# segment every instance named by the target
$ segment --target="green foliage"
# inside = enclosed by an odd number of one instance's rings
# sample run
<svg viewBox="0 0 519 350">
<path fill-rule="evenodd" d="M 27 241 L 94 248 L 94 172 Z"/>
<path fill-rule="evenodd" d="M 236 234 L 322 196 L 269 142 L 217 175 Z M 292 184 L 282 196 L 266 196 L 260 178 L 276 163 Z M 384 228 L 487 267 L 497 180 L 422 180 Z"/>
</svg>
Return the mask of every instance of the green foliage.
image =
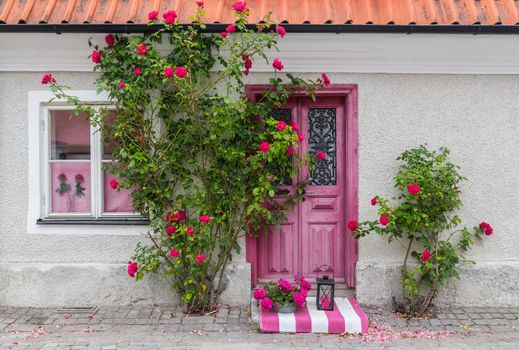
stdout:
<svg viewBox="0 0 519 350">
<path fill-rule="evenodd" d="M 245 94 L 243 72 L 246 59 L 266 59 L 265 50 L 275 48 L 278 37 L 268 16 L 261 28 L 253 30 L 246 27 L 246 14 L 235 12 L 237 32 L 225 38 L 201 33 L 200 8 L 191 25 L 166 25 L 155 33 L 129 36 L 117 35 L 113 46 L 101 48 L 90 43 L 101 55 L 101 62 L 94 66 L 99 75 L 96 82 L 98 91 L 106 91 L 117 107 L 117 114 L 107 108 L 95 109 L 65 92 L 65 88 L 56 83 L 50 84 L 55 96 L 77 106 L 77 114 L 84 113 L 89 116 L 92 124 L 101 130 L 104 140 L 114 145 L 113 164 L 107 168 L 118 179 L 119 187 L 132 190 L 134 209 L 151 220 L 149 231 L 150 245 L 138 245 L 133 260 L 138 262 L 137 281 L 149 272 L 160 272 L 170 279 L 172 287 L 179 292 L 186 304 L 188 312 L 204 312 L 214 307 L 223 288 L 223 272 L 232 258 L 232 252 L 239 252 L 238 238 L 250 232 L 260 233 L 267 225 L 276 225 L 284 218 L 283 211 L 300 200 L 305 184 L 300 185 L 295 195 L 285 195 L 284 207 L 280 207 L 273 199 L 280 181 L 285 174 L 294 175 L 307 161 L 306 157 L 289 157 L 285 154 L 287 147 L 297 147 L 298 140 L 290 125 L 283 130 L 276 130 L 277 121 L 272 118 L 272 110 L 284 104 L 294 89 L 306 91 L 311 97 L 318 84 L 289 75 L 283 76 L 278 73 L 269 80 L 272 88 L 254 103 Z M 167 77 L 165 70 L 183 67 L 187 69 L 186 77 Z M 186 213 L 186 219 L 176 223 L 167 222 L 168 215 L 180 210 Z M 270 143 L 269 152 L 259 152 L 259 144 L 265 141 Z M 202 223 L 197 219 L 201 215 L 212 217 L 210 223 Z M 146 44 L 147 55 L 139 55 L 138 46 Z M 177 230 L 170 236 L 165 231 L 171 223 Z M 195 234 L 187 234 L 188 228 L 192 228 Z M 275 210 L 267 209 L 267 201 Z M 179 257 L 170 255 L 173 249 Z M 204 261 L 197 259 L 203 253 Z"/>
<path fill-rule="evenodd" d="M 448 161 L 449 149 L 442 147 L 437 152 L 422 145 L 404 152 L 396 159 L 402 162 L 395 177 L 395 187 L 399 194 L 390 200 L 377 196 L 376 201 L 379 216 L 388 216 L 388 224 L 384 225 L 378 220 L 361 222 L 354 234 L 357 239 L 372 232 L 385 236 L 389 242 L 398 241 L 405 250 L 402 285 L 404 303 L 397 308 L 411 316 L 420 315 L 426 312 L 439 290 L 450 279 L 459 277 L 459 265 L 464 262 L 469 262 L 464 255 L 476 239 L 481 239 L 485 229 L 483 223 L 470 230 L 466 228 L 457 229 L 462 220 L 454 213 L 462 206 L 460 184 L 466 179 L 458 173 L 459 167 Z M 409 255 L 416 260 L 415 266 L 409 270 Z"/>
</svg>

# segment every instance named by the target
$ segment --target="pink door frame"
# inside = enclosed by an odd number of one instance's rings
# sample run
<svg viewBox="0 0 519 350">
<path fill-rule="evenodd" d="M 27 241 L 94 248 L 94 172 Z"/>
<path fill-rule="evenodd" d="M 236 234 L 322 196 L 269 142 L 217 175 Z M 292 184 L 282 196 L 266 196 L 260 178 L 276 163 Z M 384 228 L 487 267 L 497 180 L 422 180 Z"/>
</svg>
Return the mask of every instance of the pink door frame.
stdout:
<svg viewBox="0 0 519 350">
<path fill-rule="evenodd" d="M 323 87 L 315 92 L 317 98 L 322 97 L 343 97 L 346 120 L 346 160 L 345 164 L 346 168 L 346 199 L 345 208 L 348 215 L 345 221 L 347 222 L 352 219 L 358 220 L 358 89 L 356 84 L 338 84 Z M 346 263 L 346 282 L 349 288 L 355 288 L 355 265 L 358 259 L 358 249 L 357 242 L 348 230 L 345 241 Z M 247 262 L 251 263 L 252 271 L 251 277 L 253 287 L 257 284 L 258 277 L 257 272 L 257 255 L 258 247 L 256 238 L 247 235 L 246 244 L 246 256 Z M 271 86 L 266 84 L 246 85 L 246 93 L 250 100 L 254 101 L 265 91 L 271 89 Z M 293 94 L 294 97 L 306 96 L 304 90 Z"/>
</svg>

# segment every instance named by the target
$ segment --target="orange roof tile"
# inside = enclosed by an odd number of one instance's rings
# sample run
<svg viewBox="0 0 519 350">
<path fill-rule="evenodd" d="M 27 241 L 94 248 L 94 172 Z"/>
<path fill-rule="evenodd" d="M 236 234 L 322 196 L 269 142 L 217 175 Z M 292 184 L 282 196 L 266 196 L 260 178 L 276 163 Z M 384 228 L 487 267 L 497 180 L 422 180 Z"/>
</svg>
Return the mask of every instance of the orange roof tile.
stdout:
<svg viewBox="0 0 519 350">
<path fill-rule="evenodd" d="M 373 24 L 384 25 L 388 24 L 403 25 L 413 24 L 424 25 L 434 24 L 447 25 L 453 24 L 468 25 L 478 24 L 487 25 L 501 24 L 506 25 L 514 25 L 519 23 L 518 5 L 519 0 L 248 0 L 247 4 L 251 10 L 250 22 L 255 23 L 261 20 L 261 16 L 272 10 L 274 20 L 291 24 L 302 24 L 306 23 L 317 24 Z M 0 0 L 0 24 L 59 24 L 63 23 L 76 24 L 101 24 L 105 23 L 118 24 L 134 23 L 143 24 L 147 22 L 147 13 L 155 8 L 161 11 L 172 9 L 177 11 L 181 22 L 188 23 L 195 7 L 195 0 L 177 0 L 173 1 L 159 0 Z M 231 8 L 233 0 L 205 0 L 206 15 L 204 19 L 205 23 L 231 23 L 234 19 Z"/>
</svg>

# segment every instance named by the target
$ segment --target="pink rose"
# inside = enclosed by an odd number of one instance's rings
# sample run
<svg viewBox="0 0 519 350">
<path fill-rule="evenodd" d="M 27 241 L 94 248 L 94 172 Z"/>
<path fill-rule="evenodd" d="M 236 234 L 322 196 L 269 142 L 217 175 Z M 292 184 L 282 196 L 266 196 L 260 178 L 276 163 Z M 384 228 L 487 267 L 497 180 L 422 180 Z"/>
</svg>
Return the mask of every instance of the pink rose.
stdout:
<svg viewBox="0 0 519 350">
<path fill-rule="evenodd" d="M 277 124 L 276 128 L 278 131 L 282 131 L 285 130 L 287 125 L 286 124 L 284 121 L 279 121 Z"/>
<path fill-rule="evenodd" d="M 174 72 L 173 68 L 169 67 L 167 67 L 164 69 L 164 73 L 165 77 L 170 78 L 173 76 Z"/>
<path fill-rule="evenodd" d="M 297 135 L 300 142 L 304 141 L 304 135 L 302 133 L 298 133 L 298 135 Z"/>
<path fill-rule="evenodd" d="M 415 195 L 419 193 L 421 188 L 420 187 L 418 184 L 409 184 L 407 188 L 408 192 L 412 195 Z"/>
<path fill-rule="evenodd" d="M 267 141 L 263 141 L 265 142 L 260 143 L 259 150 L 260 148 L 260 151 L 265 153 L 269 152 L 270 148 L 270 146 L 268 142 Z"/>
<path fill-rule="evenodd" d="M 170 256 L 174 258 L 178 258 L 180 255 L 179 251 L 178 251 L 175 249 L 171 249 L 170 252 Z"/>
<path fill-rule="evenodd" d="M 115 43 L 115 39 L 114 35 L 110 34 L 105 37 L 105 41 L 108 46 L 113 46 Z"/>
<path fill-rule="evenodd" d="M 207 223 L 211 221 L 211 218 L 208 216 L 200 216 L 199 219 L 200 222 Z"/>
<path fill-rule="evenodd" d="M 291 121 L 291 126 L 293 131 L 298 131 L 299 129 L 299 124 L 295 121 Z"/>
<path fill-rule="evenodd" d="M 197 262 L 199 263 L 203 263 L 205 261 L 205 257 L 204 254 L 197 254 L 196 259 Z"/>
<path fill-rule="evenodd" d="M 173 222 L 177 223 L 181 221 L 186 219 L 186 215 L 185 212 L 181 211 L 174 211 L 176 212 L 169 213 L 166 217 L 166 221 L 169 222 Z"/>
<path fill-rule="evenodd" d="M 175 70 L 175 74 L 177 78 L 184 78 L 187 74 L 187 69 L 181 66 L 177 66 Z"/>
<path fill-rule="evenodd" d="M 168 25 L 174 24 L 177 17 L 177 15 L 176 11 L 172 10 L 167 10 L 163 15 L 164 21 L 165 19 L 166 24 L 170 24 Z"/>
<path fill-rule="evenodd" d="M 238 12 L 242 12 L 246 10 L 246 2 L 244 1 L 238 1 L 233 4 L 233 9 Z"/>
<path fill-rule="evenodd" d="M 377 204 L 377 197 L 373 197 L 371 200 L 371 205 L 374 206 Z"/>
<path fill-rule="evenodd" d="M 187 234 L 192 235 L 195 233 L 194 229 L 192 227 L 188 227 L 186 231 Z"/>
<path fill-rule="evenodd" d="M 133 73 L 135 76 L 139 76 L 140 75 L 142 71 L 141 68 L 138 67 L 134 69 Z"/>
<path fill-rule="evenodd" d="M 380 224 L 384 226 L 387 226 L 389 222 L 388 217 L 387 215 L 382 215 L 379 220 Z"/>
<path fill-rule="evenodd" d="M 267 296 L 267 293 L 265 289 L 255 289 L 253 295 L 254 299 L 258 300 L 262 299 Z"/>
<path fill-rule="evenodd" d="M 421 259 L 423 262 L 427 262 L 429 259 L 430 261 L 431 255 L 429 250 L 425 250 L 422 252 Z"/>
<path fill-rule="evenodd" d="M 276 58 L 273 62 L 272 65 L 275 70 L 279 70 L 279 71 L 283 70 L 284 66 L 280 60 Z"/>
<path fill-rule="evenodd" d="M 230 33 L 234 33 L 236 31 L 236 27 L 235 26 L 231 24 L 232 25 L 228 25 L 225 30 L 226 32 L 230 34 Z"/>
<path fill-rule="evenodd" d="M 95 50 L 91 52 L 93 53 L 92 54 L 91 56 L 92 62 L 93 62 L 97 64 L 101 63 L 101 58 L 102 54 L 99 52 Z"/>
<path fill-rule="evenodd" d="M 284 37 L 286 34 L 286 29 L 284 27 L 277 25 L 279 26 L 276 26 L 277 33 L 278 33 L 280 37 Z"/>
<path fill-rule="evenodd" d="M 138 264 L 139 263 L 135 262 L 128 261 L 128 265 L 127 270 L 129 276 L 133 278 L 134 276 L 135 278 L 135 273 L 137 273 L 138 269 Z"/>
<path fill-rule="evenodd" d="M 358 229 L 358 224 L 356 220 L 351 220 L 349 221 L 347 226 L 350 231 L 357 231 Z"/>
<path fill-rule="evenodd" d="M 294 152 L 294 148 L 290 146 L 290 147 L 287 148 L 285 153 L 286 153 L 287 156 L 292 156 Z"/>
<path fill-rule="evenodd" d="M 225 32 L 221 32 L 220 34 L 222 38 L 226 38 L 228 34 L 228 33 L 224 31 Z"/>
<path fill-rule="evenodd" d="M 121 88 L 121 89 L 125 87 L 125 82 L 124 81 L 120 81 L 119 84 L 119 88 Z"/>
<path fill-rule="evenodd" d="M 137 48 L 137 54 L 140 56 L 146 56 L 148 52 L 148 49 L 145 43 L 141 43 Z"/>
<path fill-rule="evenodd" d="M 331 83 L 329 78 L 328 77 L 325 73 L 322 73 L 321 76 L 323 81 L 325 85 L 329 85 Z"/>
<path fill-rule="evenodd" d="M 110 188 L 114 189 L 114 190 L 118 188 L 119 184 L 118 185 L 118 180 L 116 178 L 112 178 L 109 183 Z"/>
<path fill-rule="evenodd" d="M 45 84 L 45 85 L 51 82 L 55 82 L 57 81 L 53 78 L 52 74 L 44 74 L 41 80 L 41 84 Z"/>
<path fill-rule="evenodd" d="M 316 154 L 316 158 L 323 160 L 323 161 L 326 160 L 326 157 L 323 151 L 318 151 Z"/>
<path fill-rule="evenodd" d="M 159 13 L 160 12 L 156 10 L 152 10 L 152 11 L 148 13 L 148 19 L 149 21 L 153 21 L 157 19 Z"/>
<path fill-rule="evenodd" d="M 167 232 L 168 236 L 172 236 L 175 231 L 176 231 L 176 227 L 172 225 L 168 225 L 166 228 L 166 234 Z"/>
<path fill-rule="evenodd" d="M 490 224 L 487 223 L 483 221 L 479 225 L 480 228 L 484 228 L 484 231 L 485 235 L 489 236 L 490 235 L 493 233 L 493 229 Z"/>
<path fill-rule="evenodd" d="M 271 299 L 270 299 L 267 297 L 266 297 L 261 300 L 261 306 L 266 309 L 272 309 L 273 304 Z"/>
</svg>

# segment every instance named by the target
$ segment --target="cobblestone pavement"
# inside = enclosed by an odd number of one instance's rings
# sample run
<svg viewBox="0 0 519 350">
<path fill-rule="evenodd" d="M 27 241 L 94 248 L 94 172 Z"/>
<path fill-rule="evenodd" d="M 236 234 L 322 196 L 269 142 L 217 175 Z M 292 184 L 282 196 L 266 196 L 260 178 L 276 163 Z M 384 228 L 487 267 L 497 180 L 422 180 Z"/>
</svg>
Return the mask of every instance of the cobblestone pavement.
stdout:
<svg viewBox="0 0 519 350">
<path fill-rule="evenodd" d="M 248 309 L 223 307 L 213 314 L 206 316 L 184 316 L 179 309 L 159 307 L 134 306 L 130 307 L 100 308 L 93 314 L 78 313 L 74 314 L 59 313 L 52 309 L 20 308 L 0 308 L 0 349 L 99 349 L 103 350 L 120 349 L 311 349 L 435 349 L 439 348 L 454 349 L 519 349 L 519 309 L 460 308 L 443 310 L 429 319 L 412 319 L 408 321 L 397 317 L 388 309 L 375 306 L 363 306 L 371 321 L 391 328 L 393 333 L 384 335 L 387 340 L 381 343 L 381 337 L 375 333 L 370 337 L 342 337 L 338 335 L 298 334 L 258 334 L 251 325 Z M 443 340 L 434 337 L 411 339 L 408 335 L 425 328 L 432 331 L 453 332 Z M 408 332 L 396 340 L 391 340 L 392 335 L 401 335 Z"/>
</svg>

